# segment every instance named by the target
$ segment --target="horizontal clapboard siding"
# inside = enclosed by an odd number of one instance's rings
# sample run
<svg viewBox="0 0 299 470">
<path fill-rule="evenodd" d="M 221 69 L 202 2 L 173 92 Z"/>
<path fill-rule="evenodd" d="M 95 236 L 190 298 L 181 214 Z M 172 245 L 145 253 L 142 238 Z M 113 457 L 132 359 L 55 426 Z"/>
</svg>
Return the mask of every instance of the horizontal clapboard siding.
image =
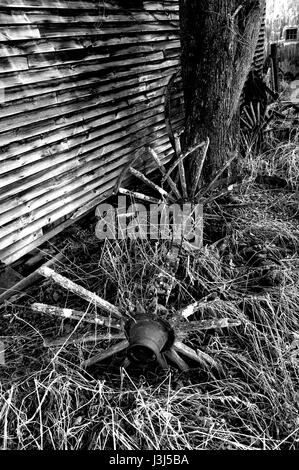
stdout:
<svg viewBox="0 0 299 470">
<path fill-rule="evenodd" d="M 133 2 L 118 0 L 111 1 L 91 0 L 82 1 L 52 0 L 0 0 L 0 98 L 4 96 L 0 108 L 0 260 L 9 265 L 77 219 L 111 193 L 121 169 L 133 156 L 136 150 L 146 145 L 152 145 L 165 161 L 173 154 L 166 130 L 164 116 L 164 100 L 166 84 L 179 65 L 180 44 L 179 35 L 178 0 Z M 175 117 L 173 127 L 182 125 L 182 94 L 179 89 L 171 99 Z M 153 165 L 147 161 L 146 168 L 150 171 Z"/>
</svg>

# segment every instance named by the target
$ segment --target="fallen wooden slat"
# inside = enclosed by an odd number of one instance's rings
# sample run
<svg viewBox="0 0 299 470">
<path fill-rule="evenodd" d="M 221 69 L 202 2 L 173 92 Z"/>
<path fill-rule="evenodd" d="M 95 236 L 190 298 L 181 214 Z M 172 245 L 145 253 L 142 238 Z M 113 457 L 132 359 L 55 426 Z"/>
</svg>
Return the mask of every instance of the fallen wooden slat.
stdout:
<svg viewBox="0 0 299 470">
<path fill-rule="evenodd" d="M 40 276 L 39 270 L 36 270 L 28 276 L 19 282 L 2 294 L 0 296 L 0 305 L 6 300 L 14 296 L 14 300 L 17 300 L 19 294 L 35 282 L 37 281 Z M 43 267 L 47 269 L 48 268 L 57 262 L 61 261 L 64 257 L 63 253 L 60 253 L 45 263 Z"/>
<path fill-rule="evenodd" d="M 49 305 L 42 303 L 34 303 L 30 306 L 32 310 L 40 313 L 52 315 L 64 319 L 73 320 L 85 322 L 120 330 L 123 328 L 121 322 L 116 323 L 109 318 L 97 315 L 97 314 L 92 315 L 92 314 L 81 311 L 74 309 L 66 308 L 62 308 L 55 306 Z"/>
<path fill-rule="evenodd" d="M 87 360 L 82 363 L 82 367 L 85 368 L 102 361 L 118 353 L 123 351 L 128 348 L 129 344 L 128 340 L 124 340 L 111 347 L 105 351 L 103 351 Z"/>
</svg>

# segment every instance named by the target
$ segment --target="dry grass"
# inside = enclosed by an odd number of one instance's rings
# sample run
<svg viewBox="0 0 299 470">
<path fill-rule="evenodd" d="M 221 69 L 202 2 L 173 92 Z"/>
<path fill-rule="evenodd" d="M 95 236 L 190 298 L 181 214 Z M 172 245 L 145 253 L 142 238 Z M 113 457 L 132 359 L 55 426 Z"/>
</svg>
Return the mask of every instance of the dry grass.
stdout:
<svg viewBox="0 0 299 470">
<path fill-rule="evenodd" d="M 277 144 L 274 148 L 272 147 L 267 151 L 257 156 L 251 154 L 249 160 L 251 172 L 251 176 L 275 176 L 283 179 L 287 183 L 289 187 L 298 191 L 299 185 L 299 149 L 298 145 L 299 139 L 299 133 L 297 138 L 287 142 L 277 142 Z"/>
<path fill-rule="evenodd" d="M 97 332 L 92 325 L 42 317 L 32 313 L 27 306 L 35 300 L 92 312 L 93 307 L 66 293 L 50 282 L 32 288 L 24 301 L 17 305 L 7 303 L 1 328 L 6 348 L 6 365 L 1 367 L 0 410 L 0 435 L 2 449 L 104 449 L 127 450 L 150 449 L 158 450 L 207 449 L 299 449 L 299 294 L 298 187 L 299 163 L 294 142 L 289 142 L 256 159 L 248 156 L 244 163 L 248 176 L 242 188 L 228 199 L 218 200 L 206 207 L 205 245 L 196 255 L 181 258 L 177 281 L 170 299 L 170 307 L 174 311 L 213 292 L 214 300 L 197 313 L 197 319 L 229 317 L 242 319 L 242 325 L 228 330 L 192 333 L 187 339 L 194 347 L 199 347 L 221 363 L 221 370 L 208 373 L 197 367 L 184 374 L 172 369 L 167 373 L 157 370 L 140 371 L 119 369 L 117 361 L 88 373 L 80 368 L 80 361 L 110 342 L 65 345 L 58 348 L 44 348 L 44 338 Z M 100 242 L 94 238 L 92 228 L 73 228 L 66 243 L 67 262 L 57 268 L 60 272 L 121 307 L 129 300 L 143 302 L 147 283 L 159 270 L 166 246 L 153 243 Z M 270 188 L 254 181 L 260 173 L 267 176 L 279 176 L 287 181 L 287 188 Z"/>
</svg>

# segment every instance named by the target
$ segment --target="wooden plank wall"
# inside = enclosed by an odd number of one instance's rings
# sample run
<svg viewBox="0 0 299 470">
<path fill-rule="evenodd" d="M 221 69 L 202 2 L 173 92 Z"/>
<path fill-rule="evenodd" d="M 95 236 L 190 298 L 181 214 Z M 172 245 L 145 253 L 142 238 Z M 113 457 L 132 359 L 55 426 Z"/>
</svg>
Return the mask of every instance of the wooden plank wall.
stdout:
<svg viewBox="0 0 299 470">
<path fill-rule="evenodd" d="M 77 219 L 111 192 L 121 167 L 132 157 L 135 150 L 145 145 L 152 145 L 159 154 L 169 158 L 172 152 L 165 126 L 163 101 L 166 83 L 179 65 L 179 41 L 178 0 L 156 1 L 124 0 L 0 0 L 0 260 L 7 264 L 12 263 Z M 178 106 L 177 125 L 180 123 L 181 98 L 179 94 L 174 102 Z"/>
</svg>

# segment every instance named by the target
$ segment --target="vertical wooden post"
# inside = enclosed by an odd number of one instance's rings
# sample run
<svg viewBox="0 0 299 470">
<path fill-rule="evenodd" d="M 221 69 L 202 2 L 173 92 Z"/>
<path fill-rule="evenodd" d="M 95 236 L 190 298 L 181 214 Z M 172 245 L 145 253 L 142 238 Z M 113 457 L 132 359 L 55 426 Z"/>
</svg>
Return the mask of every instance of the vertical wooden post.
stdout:
<svg viewBox="0 0 299 470">
<path fill-rule="evenodd" d="M 279 93 L 279 85 L 278 70 L 277 51 L 277 43 L 273 43 L 272 45 L 271 43 L 271 56 L 270 54 L 271 60 L 271 71 L 272 87 L 275 92 Z"/>
</svg>

